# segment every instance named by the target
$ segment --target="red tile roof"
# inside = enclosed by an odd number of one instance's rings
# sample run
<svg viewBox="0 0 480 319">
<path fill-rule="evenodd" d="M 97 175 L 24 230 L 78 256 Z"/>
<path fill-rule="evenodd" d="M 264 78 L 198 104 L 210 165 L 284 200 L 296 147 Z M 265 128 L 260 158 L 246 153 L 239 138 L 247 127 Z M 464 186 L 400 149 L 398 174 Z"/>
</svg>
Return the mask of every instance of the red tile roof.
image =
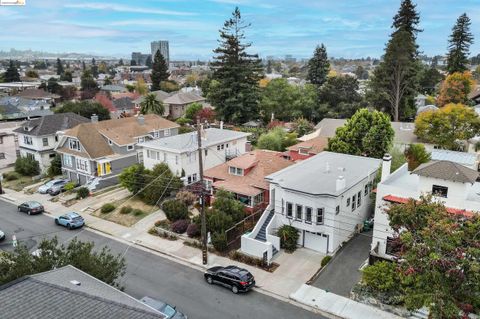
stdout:
<svg viewBox="0 0 480 319">
<path fill-rule="evenodd" d="M 474 213 L 475 212 L 464 210 L 466 209 L 460 209 L 456 208 L 446 207 L 447 212 L 457 215 L 462 215 L 466 217 L 472 217 Z M 410 199 L 408 198 L 400 197 L 392 195 L 387 195 L 383 197 L 383 200 L 394 203 L 399 203 L 403 204 L 408 203 Z"/>
</svg>

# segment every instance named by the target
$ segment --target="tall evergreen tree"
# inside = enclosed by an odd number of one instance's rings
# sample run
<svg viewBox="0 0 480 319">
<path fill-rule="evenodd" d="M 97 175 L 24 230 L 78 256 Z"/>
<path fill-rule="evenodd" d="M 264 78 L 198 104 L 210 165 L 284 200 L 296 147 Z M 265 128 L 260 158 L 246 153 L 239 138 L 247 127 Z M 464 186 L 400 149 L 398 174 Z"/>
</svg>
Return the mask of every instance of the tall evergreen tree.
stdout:
<svg viewBox="0 0 480 319">
<path fill-rule="evenodd" d="M 60 59 L 58 57 L 56 63 L 57 75 L 61 75 L 65 72 L 64 71 L 63 65 Z"/>
<path fill-rule="evenodd" d="M 315 85 L 320 86 L 326 81 L 329 72 L 330 66 L 328 59 L 326 48 L 322 42 L 321 46 L 317 46 L 314 53 L 313 57 L 309 60 L 308 65 L 308 71 L 307 78 L 311 83 Z"/>
<path fill-rule="evenodd" d="M 151 55 L 149 55 L 146 60 L 145 64 L 148 68 L 152 68 L 152 59 Z"/>
<path fill-rule="evenodd" d="M 447 71 L 451 74 L 455 72 L 463 72 L 467 70 L 468 58 L 470 45 L 473 44 L 474 40 L 473 35 L 470 30 L 471 21 L 465 12 L 457 20 L 455 25 L 452 29 L 452 33 L 449 40 L 449 52 L 447 56 Z"/>
<path fill-rule="evenodd" d="M 9 66 L 3 76 L 5 82 L 19 82 L 20 80 L 20 76 L 16 66 L 13 60 L 10 60 L 9 65 Z"/>
<path fill-rule="evenodd" d="M 82 61 L 82 71 L 85 72 L 86 70 L 86 66 L 85 61 Z"/>
<path fill-rule="evenodd" d="M 263 68 L 257 54 L 250 54 L 245 51 L 250 47 L 252 43 L 245 42 L 245 30 L 251 25 L 242 19 L 240 11 L 238 7 L 236 7 L 230 19 L 226 20 L 220 32 L 219 47 L 213 51 L 216 55 L 212 64 L 214 71 L 213 77 L 215 81 L 215 87 L 213 92 L 210 92 L 209 98 L 216 109 L 215 110 L 223 120 L 236 123 L 242 123 L 258 116 L 259 88 L 259 80 L 261 79 Z"/>
<path fill-rule="evenodd" d="M 161 88 L 160 84 L 164 81 L 168 81 L 168 79 L 170 75 L 168 71 L 168 67 L 166 63 L 165 59 L 161 53 L 158 49 L 155 54 L 153 63 L 152 68 L 151 80 L 152 82 L 151 90 L 153 91 L 160 90 Z"/>
<path fill-rule="evenodd" d="M 413 3 L 409 0 L 403 0 L 400 8 L 394 19 L 392 26 L 394 30 L 388 43 L 385 49 L 385 54 L 382 61 L 375 70 L 368 89 L 367 98 L 372 106 L 380 110 L 390 113 L 394 121 L 404 120 L 409 119 L 415 115 L 414 97 L 418 89 L 418 78 L 419 64 L 416 40 L 417 34 L 422 31 L 418 28 L 419 16 Z"/>
<path fill-rule="evenodd" d="M 91 68 L 91 73 L 94 78 L 97 78 L 98 76 L 98 65 L 97 67 L 96 62 L 94 58 L 92 58 L 91 65 L 92 63 Z"/>
</svg>

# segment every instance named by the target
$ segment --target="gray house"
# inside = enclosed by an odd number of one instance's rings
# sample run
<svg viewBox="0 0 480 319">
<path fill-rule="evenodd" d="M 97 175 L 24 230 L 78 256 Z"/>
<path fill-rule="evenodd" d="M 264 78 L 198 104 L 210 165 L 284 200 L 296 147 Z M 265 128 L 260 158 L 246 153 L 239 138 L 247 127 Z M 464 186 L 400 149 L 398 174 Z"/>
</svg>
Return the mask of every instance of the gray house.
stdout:
<svg viewBox="0 0 480 319">
<path fill-rule="evenodd" d="M 178 134 L 179 125 L 154 114 L 149 114 L 144 116 L 122 118 L 103 121 L 98 121 L 98 117 L 93 116 L 90 123 L 81 124 L 74 128 L 64 132 L 56 150 L 62 157 L 62 169 L 65 175 L 70 179 L 88 187 L 92 190 L 109 186 L 117 183 L 119 174 L 127 167 L 143 161 L 142 151 L 138 148 L 138 144 L 148 141 Z"/>
<path fill-rule="evenodd" d="M 82 319 L 98 318 L 161 319 L 165 316 L 142 302 L 72 266 L 68 265 L 53 270 L 20 278 L 4 285 L 0 286 L 1 314 L 1 319 L 34 318 L 48 318 L 67 319 L 71 318 Z"/>
</svg>

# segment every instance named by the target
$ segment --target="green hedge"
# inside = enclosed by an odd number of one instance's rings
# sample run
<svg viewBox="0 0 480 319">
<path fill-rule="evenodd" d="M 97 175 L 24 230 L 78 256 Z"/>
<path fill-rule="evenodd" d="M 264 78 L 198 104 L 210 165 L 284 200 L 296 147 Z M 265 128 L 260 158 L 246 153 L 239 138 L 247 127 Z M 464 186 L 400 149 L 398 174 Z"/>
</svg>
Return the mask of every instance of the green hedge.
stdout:
<svg viewBox="0 0 480 319">
<path fill-rule="evenodd" d="M 108 213 L 113 212 L 111 211 L 115 210 L 115 206 L 114 205 L 110 203 L 108 203 L 104 204 L 101 208 L 101 213 L 105 214 Z"/>
</svg>

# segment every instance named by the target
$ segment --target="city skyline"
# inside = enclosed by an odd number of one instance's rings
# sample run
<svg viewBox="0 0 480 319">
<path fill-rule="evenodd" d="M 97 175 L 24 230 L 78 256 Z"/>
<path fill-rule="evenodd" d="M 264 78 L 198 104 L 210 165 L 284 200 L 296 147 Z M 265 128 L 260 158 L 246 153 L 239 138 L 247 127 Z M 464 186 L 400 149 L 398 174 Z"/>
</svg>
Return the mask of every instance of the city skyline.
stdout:
<svg viewBox="0 0 480 319">
<path fill-rule="evenodd" d="M 250 53 L 258 53 L 262 57 L 270 56 L 281 57 L 290 54 L 298 58 L 306 58 L 312 55 L 315 45 L 324 42 L 330 56 L 350 58 L 381 57 L 390 32 L 391 19 L 397 11 L 401 1 L 361 0 L 356 2 L 341 0 L 331 3 L 324 1 L 289 0 L 256 2 L 249 0 L 206 0 L 197 5 L 185 0 L 146 1 L 137 6 L 129 5 L 127 1 L 79 2 L 52 0 L 39 2 L 31 0 L 23 7 L 0 7 L 0 28 L 10 31 L 0 34 L 0 50 L 18 49 L 22 50 L 29 49 L 42 51 L 87 53 L 128 58 L 132 52 L 149 52 L 151 40 L 162 39 L 170 41 L 170 56 L 172 60 L 189 59 L 207 60 L 213 56 L 212 50 L 217 46 L 218 31 L 238 4 L 246 21 L 253 25 L 246 32 L 247 40 L 253 43 Z M 471 48 L 471 55 L 480 54 L 480 9 L 474 0 L 463 0 L 460 4 L 452 0 L 445 0 L 439 3 L 428 0 L 415 1 L 421 16 L 421 27 L 424 31 L 418 37 L 420 51 L 428 55 L 446 54 L 447 41 L 453 25 L 460 14 L 466 12 L 472 20 L 472 31 L 477 41 Z"/>
</svg>

